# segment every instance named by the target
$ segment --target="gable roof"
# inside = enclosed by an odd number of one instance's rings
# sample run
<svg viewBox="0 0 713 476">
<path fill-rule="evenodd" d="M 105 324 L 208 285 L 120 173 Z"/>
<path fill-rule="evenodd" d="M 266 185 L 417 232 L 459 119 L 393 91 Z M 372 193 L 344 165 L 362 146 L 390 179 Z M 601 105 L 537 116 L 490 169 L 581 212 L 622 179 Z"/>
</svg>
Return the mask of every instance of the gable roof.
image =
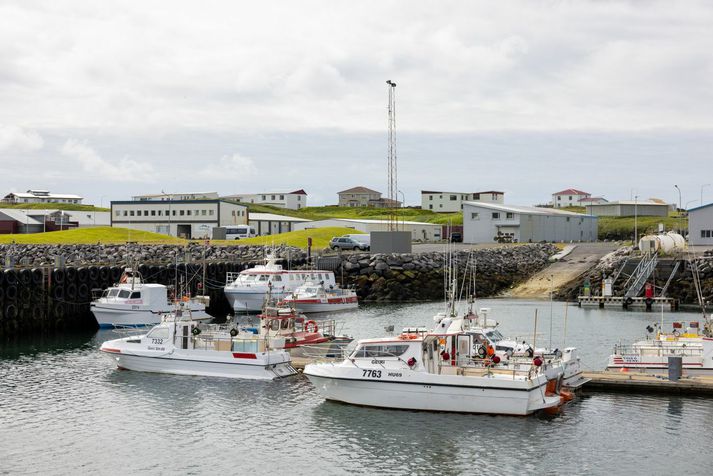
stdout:
<svg viewBox="0 0 713 476">
<path fill-rule="evenodd" d="M 300 189 L 291 192 L 287 192 L 290 194 L 307 195 L 307 193 L 303 190 L 305 189 Z"/>
<path fill-rule="evenodd" d="M 713 202 L 711 202 L 711 203 L 686 210 L 689 212 L 690 212 L 706 208 L 712 206 L 713 206 Z"/>
<path fill-rule="evenodd" d="M 345 193 L 373 193 L 380 194 L 382 193 L 362 186 L 358 186 L 338 192 L 337 191 L 338 194 Z"/>
<path fill-rule="evenodd" d="M 571 188 L 558 192 L 557 192 L 552 195 L 592 195 L 587 192 Z"/>
</svg>

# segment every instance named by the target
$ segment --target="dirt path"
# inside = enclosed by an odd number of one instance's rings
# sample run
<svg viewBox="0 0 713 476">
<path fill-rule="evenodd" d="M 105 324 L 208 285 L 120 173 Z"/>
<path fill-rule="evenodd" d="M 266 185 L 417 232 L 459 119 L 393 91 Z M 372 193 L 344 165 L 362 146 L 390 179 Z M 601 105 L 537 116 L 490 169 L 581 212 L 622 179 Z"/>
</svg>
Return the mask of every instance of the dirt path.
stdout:
<svg viewBox="0 0 713 476">
<path fill-rule="evenodd" d="M 526 282 L 507 292 L 504 296 L 523 298 L 548 298 L 551 288 L 555 290 L 571 281 L 597 264 L 600 258 L 619 247 L 618 243 L 581 243 L 571 253 L 559 261 L 553 263 L 543 270 L 533 276 Z M 550 285 L 552 278 L 554 286 Z"/>
</svg>

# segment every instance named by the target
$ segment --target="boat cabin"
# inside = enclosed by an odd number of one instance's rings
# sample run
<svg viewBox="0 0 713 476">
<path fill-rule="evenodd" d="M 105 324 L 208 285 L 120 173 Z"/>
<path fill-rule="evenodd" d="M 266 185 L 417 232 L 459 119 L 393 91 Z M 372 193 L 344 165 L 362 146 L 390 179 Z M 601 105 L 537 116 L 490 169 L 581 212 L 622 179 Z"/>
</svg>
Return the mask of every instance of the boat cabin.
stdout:
<svg viewBox="0 0 713 476">
<path fill-rule="evenodd" d="M 169 304 L 168 293 L 167 287 L 160 284 L 144 283 L 136 286 L 122 284 L 108 288 L 103 291 L 98 301 L 105 304 L 119 304 L 147 306 L 151 308 L 155 306 L 162 308 Z"/>
</svg>

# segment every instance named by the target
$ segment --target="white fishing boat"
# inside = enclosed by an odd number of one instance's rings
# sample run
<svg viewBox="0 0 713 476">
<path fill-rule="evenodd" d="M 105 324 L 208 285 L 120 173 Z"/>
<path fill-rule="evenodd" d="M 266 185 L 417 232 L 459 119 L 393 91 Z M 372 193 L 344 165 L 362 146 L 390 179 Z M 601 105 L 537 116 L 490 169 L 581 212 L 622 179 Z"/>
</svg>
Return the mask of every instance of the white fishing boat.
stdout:
<svg viewBox="0 0 713 476">
<path fill-rule="evenodd" d="M 528 361 L 520 360 L 505 361 L 496 355 L 479 356 L 474 336 L 466 332 L 449 332 L 451 318 L 445 317 L 435 330 L 429 333 L 425 328 L 405 329 L 399 336 L 360 340 L 355 350 L 344 361 L 307 364 L 304 373 L 324 398 L 351 404 L 400 409 L 515 415 L 527 415 L 540 410 L 556 409 L 568 398 L 566 392 L 559 390 L 564 368 L 558 361 L 549 362 L 538 356 Z"/>
<path fill-rule="evenodd" d="M 120 369 L 171 374 L 270 380 L 297 374 L 291 363 L 290 354 L 284 350 L 285 338 L 270 337 L 239 329 L 230 329 L 213 325 L 202 325 L 192 319 L 190 311 L 181 306 L 146 334 L 121 338 L 104 342 L 100 348 Z"/>
<path fill-rule="evenodd" d="M 300 286 L 290 295 L 283 298 L 286 303 L 294 307 L 297 311 L 305 313 L 338 311 L 358 308 L 358 299 L 355 291 L 350 289 L 342 289 L 333 285 L 327 286 L 322 282 L 316 283 L 310 281 Z"/>
<path fill-rule="evenodd" d="M 672 331 L 666 333 L 657 325 L 647 327 L 648 338 L 630 344 L 617 344 L 608 359 L 607 370 L 614 371 L 626 371 L 631 370 L 649 373 L 657 373 L 664 374 L 668 372 L 669 364 L 669 357 L 680 357 L 683 372 L 693 375 L 713 375 L 713 336 L 708 322 L 702 330 L 698 321 L 692 321 L 684 330 L 684 323 L 674 322 Z"/>
<path fill-rule="evenodd" d="M 300 286 L 308 282 L 321 282 L 325 285 L 336 287 L 334 273 L 330 271 L 318 270 L 287 270 L 277 263 L 278 258 L 269 254 L 266 258 L 266 263 L 237 273 L 229 272 L 226 277 L 225 294 L 230 304 L 235 311 L 261 311 L 267 294 L 279 299 L 289 295 Z"/>
<path fill-rule="evenodd" d="M 137 327 L 158 324 L 161 320 L 161 315 L 172 311 L 174 304 L 169 297 L 168 287 L 161 284 L 145 283 L 138 271 L 127 268 L 122 275 L 120 282 L 111 287 L 104 290 L 99 297 L 90 303 L 90 310 L 95 317 L 100 328 L 127 327 Z M 187 298 L 185 304 L 192 314 L 194 320 L 209 320 L 213 318 L 205 311 L 206 306 L 205 301 Z"/>
</svg>

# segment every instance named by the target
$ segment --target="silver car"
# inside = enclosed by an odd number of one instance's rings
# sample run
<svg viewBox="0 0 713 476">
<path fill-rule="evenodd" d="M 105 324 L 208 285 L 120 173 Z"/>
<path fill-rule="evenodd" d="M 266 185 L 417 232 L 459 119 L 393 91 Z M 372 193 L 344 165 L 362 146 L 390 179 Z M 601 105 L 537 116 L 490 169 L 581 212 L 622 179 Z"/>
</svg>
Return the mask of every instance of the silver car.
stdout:
<svg viewBox="0 0 713 476">
<path fill-rule="evenodd" d="M 330 242 L 329 247 L 334 250 L 360 250 L 365 251 L 370 249 L 369 243 L 361 242 L 349 237 L 333 237 Z"/>
</svg>

